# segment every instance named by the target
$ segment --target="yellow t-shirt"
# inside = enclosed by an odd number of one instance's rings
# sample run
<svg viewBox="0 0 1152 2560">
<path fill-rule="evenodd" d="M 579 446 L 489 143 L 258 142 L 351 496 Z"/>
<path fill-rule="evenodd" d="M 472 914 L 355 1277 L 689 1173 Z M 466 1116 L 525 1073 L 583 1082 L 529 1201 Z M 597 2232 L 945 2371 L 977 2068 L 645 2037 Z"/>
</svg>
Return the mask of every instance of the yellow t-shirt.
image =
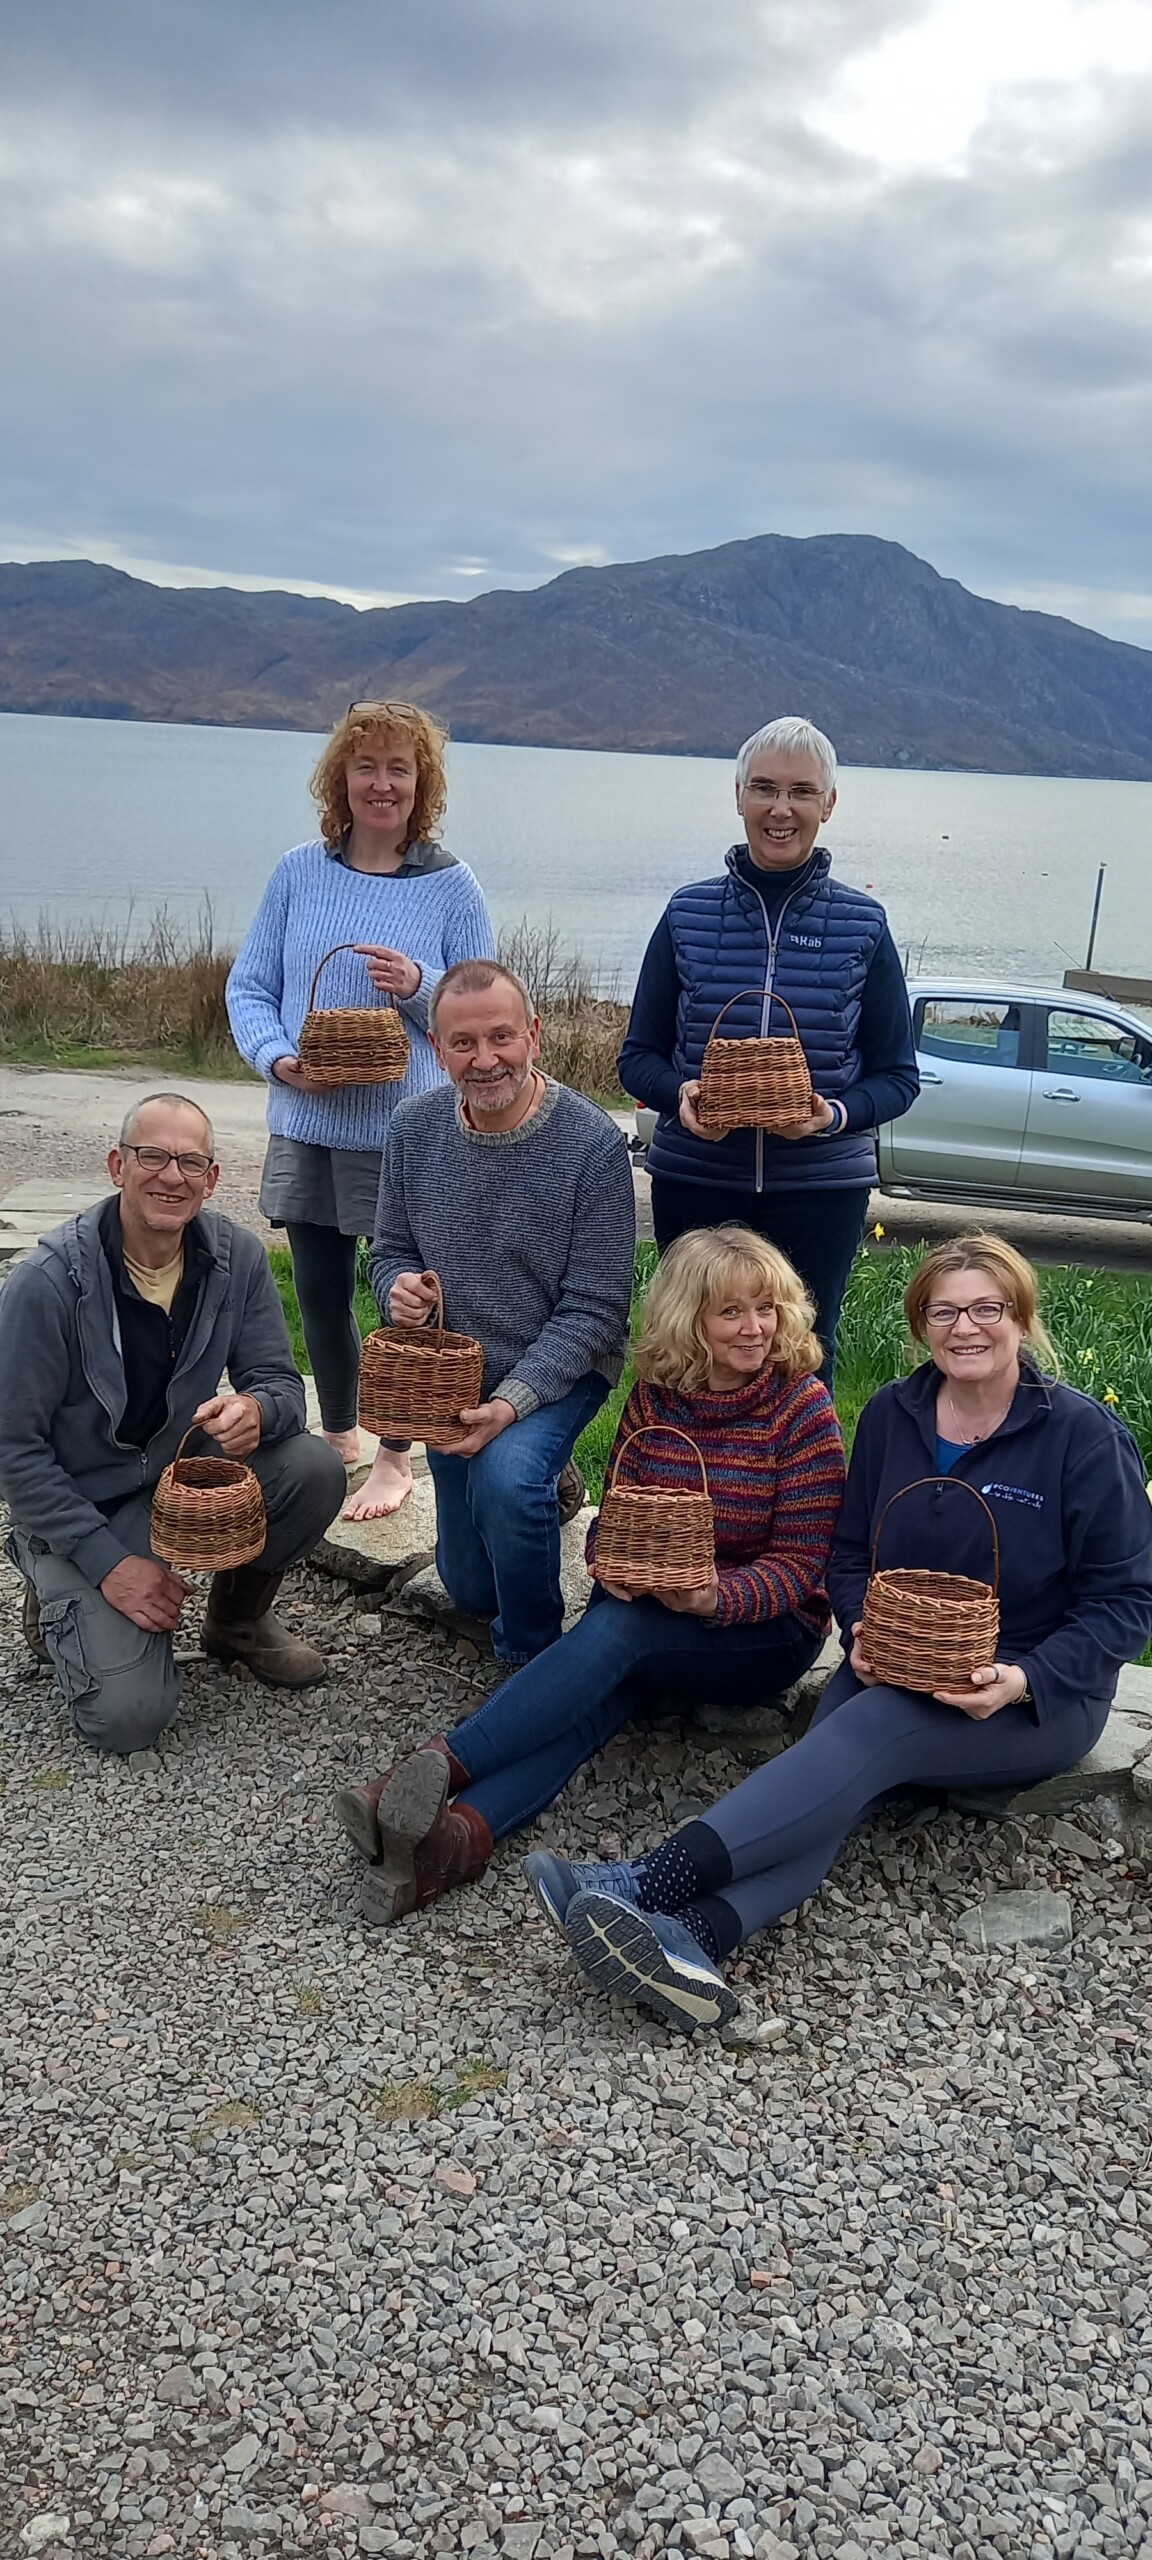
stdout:
<svg viewBox="0 0 1152 2560">
<path fill-rule="evenodd" d="M 124 1266 L 139 1295 L 148 1302 L 161 1306 L 169 1315 L 184 1272 L 184 1249 L 182 1240 L 177 1253 L 172 1261 L 158 1269 L 150 1269 L 140 1265 L 124 1253 Z"/>
</svg>

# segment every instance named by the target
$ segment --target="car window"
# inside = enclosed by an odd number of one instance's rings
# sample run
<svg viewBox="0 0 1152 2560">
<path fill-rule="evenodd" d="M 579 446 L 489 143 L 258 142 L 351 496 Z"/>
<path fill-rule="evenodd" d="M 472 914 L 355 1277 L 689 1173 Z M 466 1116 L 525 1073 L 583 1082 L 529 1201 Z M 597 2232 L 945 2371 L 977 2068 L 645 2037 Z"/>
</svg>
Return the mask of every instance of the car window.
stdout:
<svg viewBox="0 0 1152 2560">
<path fill-rule="evenodd" d="M 916 1046 L 926 1056 L 981 1066 L 1012 1069 L 1019 1065 L 1021 1017 L 1019 1004 L 971 999 L 922 999 L 917 1008 Z"/>
<path fill-rule="evenodd" d="M 1152 1083 L 1152 1044 L 1120 1025 L 1095 1016 L 1052 1010 L 1048 1018 L 1047 1069 L 1074 1077 L 1128 1083 Z"/>
</svg>

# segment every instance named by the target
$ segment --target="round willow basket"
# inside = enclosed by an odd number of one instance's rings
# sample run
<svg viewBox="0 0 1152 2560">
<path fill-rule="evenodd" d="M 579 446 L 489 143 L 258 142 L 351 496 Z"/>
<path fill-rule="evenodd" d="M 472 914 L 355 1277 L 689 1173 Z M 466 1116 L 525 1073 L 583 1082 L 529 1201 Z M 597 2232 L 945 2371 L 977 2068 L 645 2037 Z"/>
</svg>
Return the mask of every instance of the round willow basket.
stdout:
<svg viewBox="0 0 1152 2560">
<path fill-rule="evenodd" d="M 307 1013 L 297 1041 L 297 1056 L 312 1082 L 333 1090 L 344 1086 L 378 1084 L 401 1080 L 407 1071 L 409 1047 L 406 1029 L 392 997 L 386 994 L 383 1003 L 360 1007 L 316 1008 L 316 993 L 322 970 L 341 951 L 358 949 L 357 944 L 334 945 L 322 958 L 313 976 Z"/>
<path fill-rule="evenodd" d="M 444 1329 L 444 1290 L 436 1273 L 426 1272 L 421 1276 L 436 1289 L 435 1323 L 431 1326 L 384 1327 L 369 1334 L 362 1347 L 359 1399 L 359 1422 L 383 1438 L 413 1438 L 435 1449 L 462 1436 L 461 1412 L 480 1404 L 484 1362 L 483 1347 L 471 1337 Z"/>
<path fill-rule="evenodd" d="M 999 1634 L 999 1546 L 995 1519 L 983 1496 L 961 1478 L 947 1477 L 918 1479 L 892 1497 L 881 1514 L 874 1539 L 859 1644 L 877 1679 L 921 1693 L 965 1687 L 973 1671 L 994 1662 Z M 892 1504 L 914 1489 L 938 1483 L 971 1494 L 986 1514 L 992 1538 L 993 1579 L 990 1585 L 972 1578 L 929 1570 L 877 1568 L 878 1541 Z"/>
<path fill-rule="evenodd" d="M 790 1006 L 772 991 L 743 990 L 721 1009 L 707 1044 L 702 1064 L 697 1115 L 704 1127 L 717 1130 L 756 1127 L 780 1133 L 811 1117 L 811 1074 Z M 746 994 L 781 1005 L 791 1024 L 791 1033 L 740 1038 L 718 1036 L 726 1012 Z"/>
<path fill-rule="evenodd" d="M 591 1574 L 601 1582 L 640 1583 L 649 1588 L 698 1589 L 710 1583 L 715 1569 L 714 1515 L 703 1457 L 694 1439 L 673 1425 L 641 1426 L 623 1441 L 612 1464 L 601 1502 Z M 620 1482 L 620 1465 L 637 1438 L 661 1431 L 684 1441 L 699 1466 L 702 1489 L 656 1489 Z"/>
<path fill-rule="evenodd" d="M 182 1454 L 193 1432 L 187 1432 L 175 1457 L 160 1477 L 153 1496 L 150 1533 L 153 1555 L 177 1570 L 231 1571 L 260 1557 L 266 1543 L 267 1523 L 261 1486 L 253 1471 L 241 1462 L 220 1456 L 186 1457 Z"/>
</svg>

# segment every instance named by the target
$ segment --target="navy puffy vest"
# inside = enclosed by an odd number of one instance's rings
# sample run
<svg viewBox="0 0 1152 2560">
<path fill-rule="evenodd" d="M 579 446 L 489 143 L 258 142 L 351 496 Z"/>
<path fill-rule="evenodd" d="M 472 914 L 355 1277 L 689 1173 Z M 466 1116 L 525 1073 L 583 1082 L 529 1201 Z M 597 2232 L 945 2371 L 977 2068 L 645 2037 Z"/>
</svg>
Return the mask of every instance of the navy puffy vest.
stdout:
<svg viewBox="0 0 1152 2560">
<path fill-rule="evenodd" d="M 680 1081 L 699 1076 L 704 1050 L 720 1007 L 744 990 L 759 990 L 733 1005 L 721 1027 L 723 1037 L 785 1032 L 791 1027 L 780 1005 L 765 1006 L 762 993 L 769 985 L 791 1006 L 816 1091 L 831 1101 L 860 1079 L 861 1063 L 856 1043 L 862 992 L 872 957 L 885 928 L 885 911 L 872 896 L 830 878 L 830 855 L 818 848 L 815 873 L 778 912 L 774 949 L 763 901 L 735 867 L 742 846 L 727 853 L 725 876 L 686 885 L 672 896 L 667 912 L 681 986 L 673 1063 Z M 697 1139 L 670 1115 L 661 1115 L 648 1157 L 650 1172 L 700 1183 L 760 1190 L 871 1185 L 876 1173 L 875 1136 L 868 1129 L 792 1142 L 762 1131 L 737 1130 L 718 1143 Z"/>
</svg>

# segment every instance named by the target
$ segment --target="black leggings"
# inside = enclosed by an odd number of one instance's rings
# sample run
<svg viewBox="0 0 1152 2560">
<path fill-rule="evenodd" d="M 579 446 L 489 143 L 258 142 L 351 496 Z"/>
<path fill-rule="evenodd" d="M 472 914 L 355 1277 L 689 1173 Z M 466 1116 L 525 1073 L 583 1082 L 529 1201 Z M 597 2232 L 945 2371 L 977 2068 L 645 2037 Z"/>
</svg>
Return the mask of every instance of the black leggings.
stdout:
<svg viewBox="0 0 1152 2560">
<path fill-rule="evenodd" d="M 356 1427 L 361 1340 L 354 1309 L 358 1239 L 332 1227 L 309 1223 L 289 1223 L 286 1227 L 303 1330 L 319 1400 L 322 1426 L 327 1433 L 348 1431 Z M 401 1452 L 409 1447 L 407 1441 L 385 1441 L 381 1445 Z"/>
<path fill-rule="evenodd" d="M 661 1254 L 684 1231 L 732 1222 L 747 1225 L 784 1253 L 798 1272 L 816 1305 L 818 1332 L 826 1353 L 825 1381 L 830 1387 L 836 1334 L 845 1287 L 863 1232 L 870 1194 L 864 1185 L 762 1192 L 688 1182 L 661 1174 L 654 1174 L 651 1189 L 654 1231 Z"/>
</svg>

